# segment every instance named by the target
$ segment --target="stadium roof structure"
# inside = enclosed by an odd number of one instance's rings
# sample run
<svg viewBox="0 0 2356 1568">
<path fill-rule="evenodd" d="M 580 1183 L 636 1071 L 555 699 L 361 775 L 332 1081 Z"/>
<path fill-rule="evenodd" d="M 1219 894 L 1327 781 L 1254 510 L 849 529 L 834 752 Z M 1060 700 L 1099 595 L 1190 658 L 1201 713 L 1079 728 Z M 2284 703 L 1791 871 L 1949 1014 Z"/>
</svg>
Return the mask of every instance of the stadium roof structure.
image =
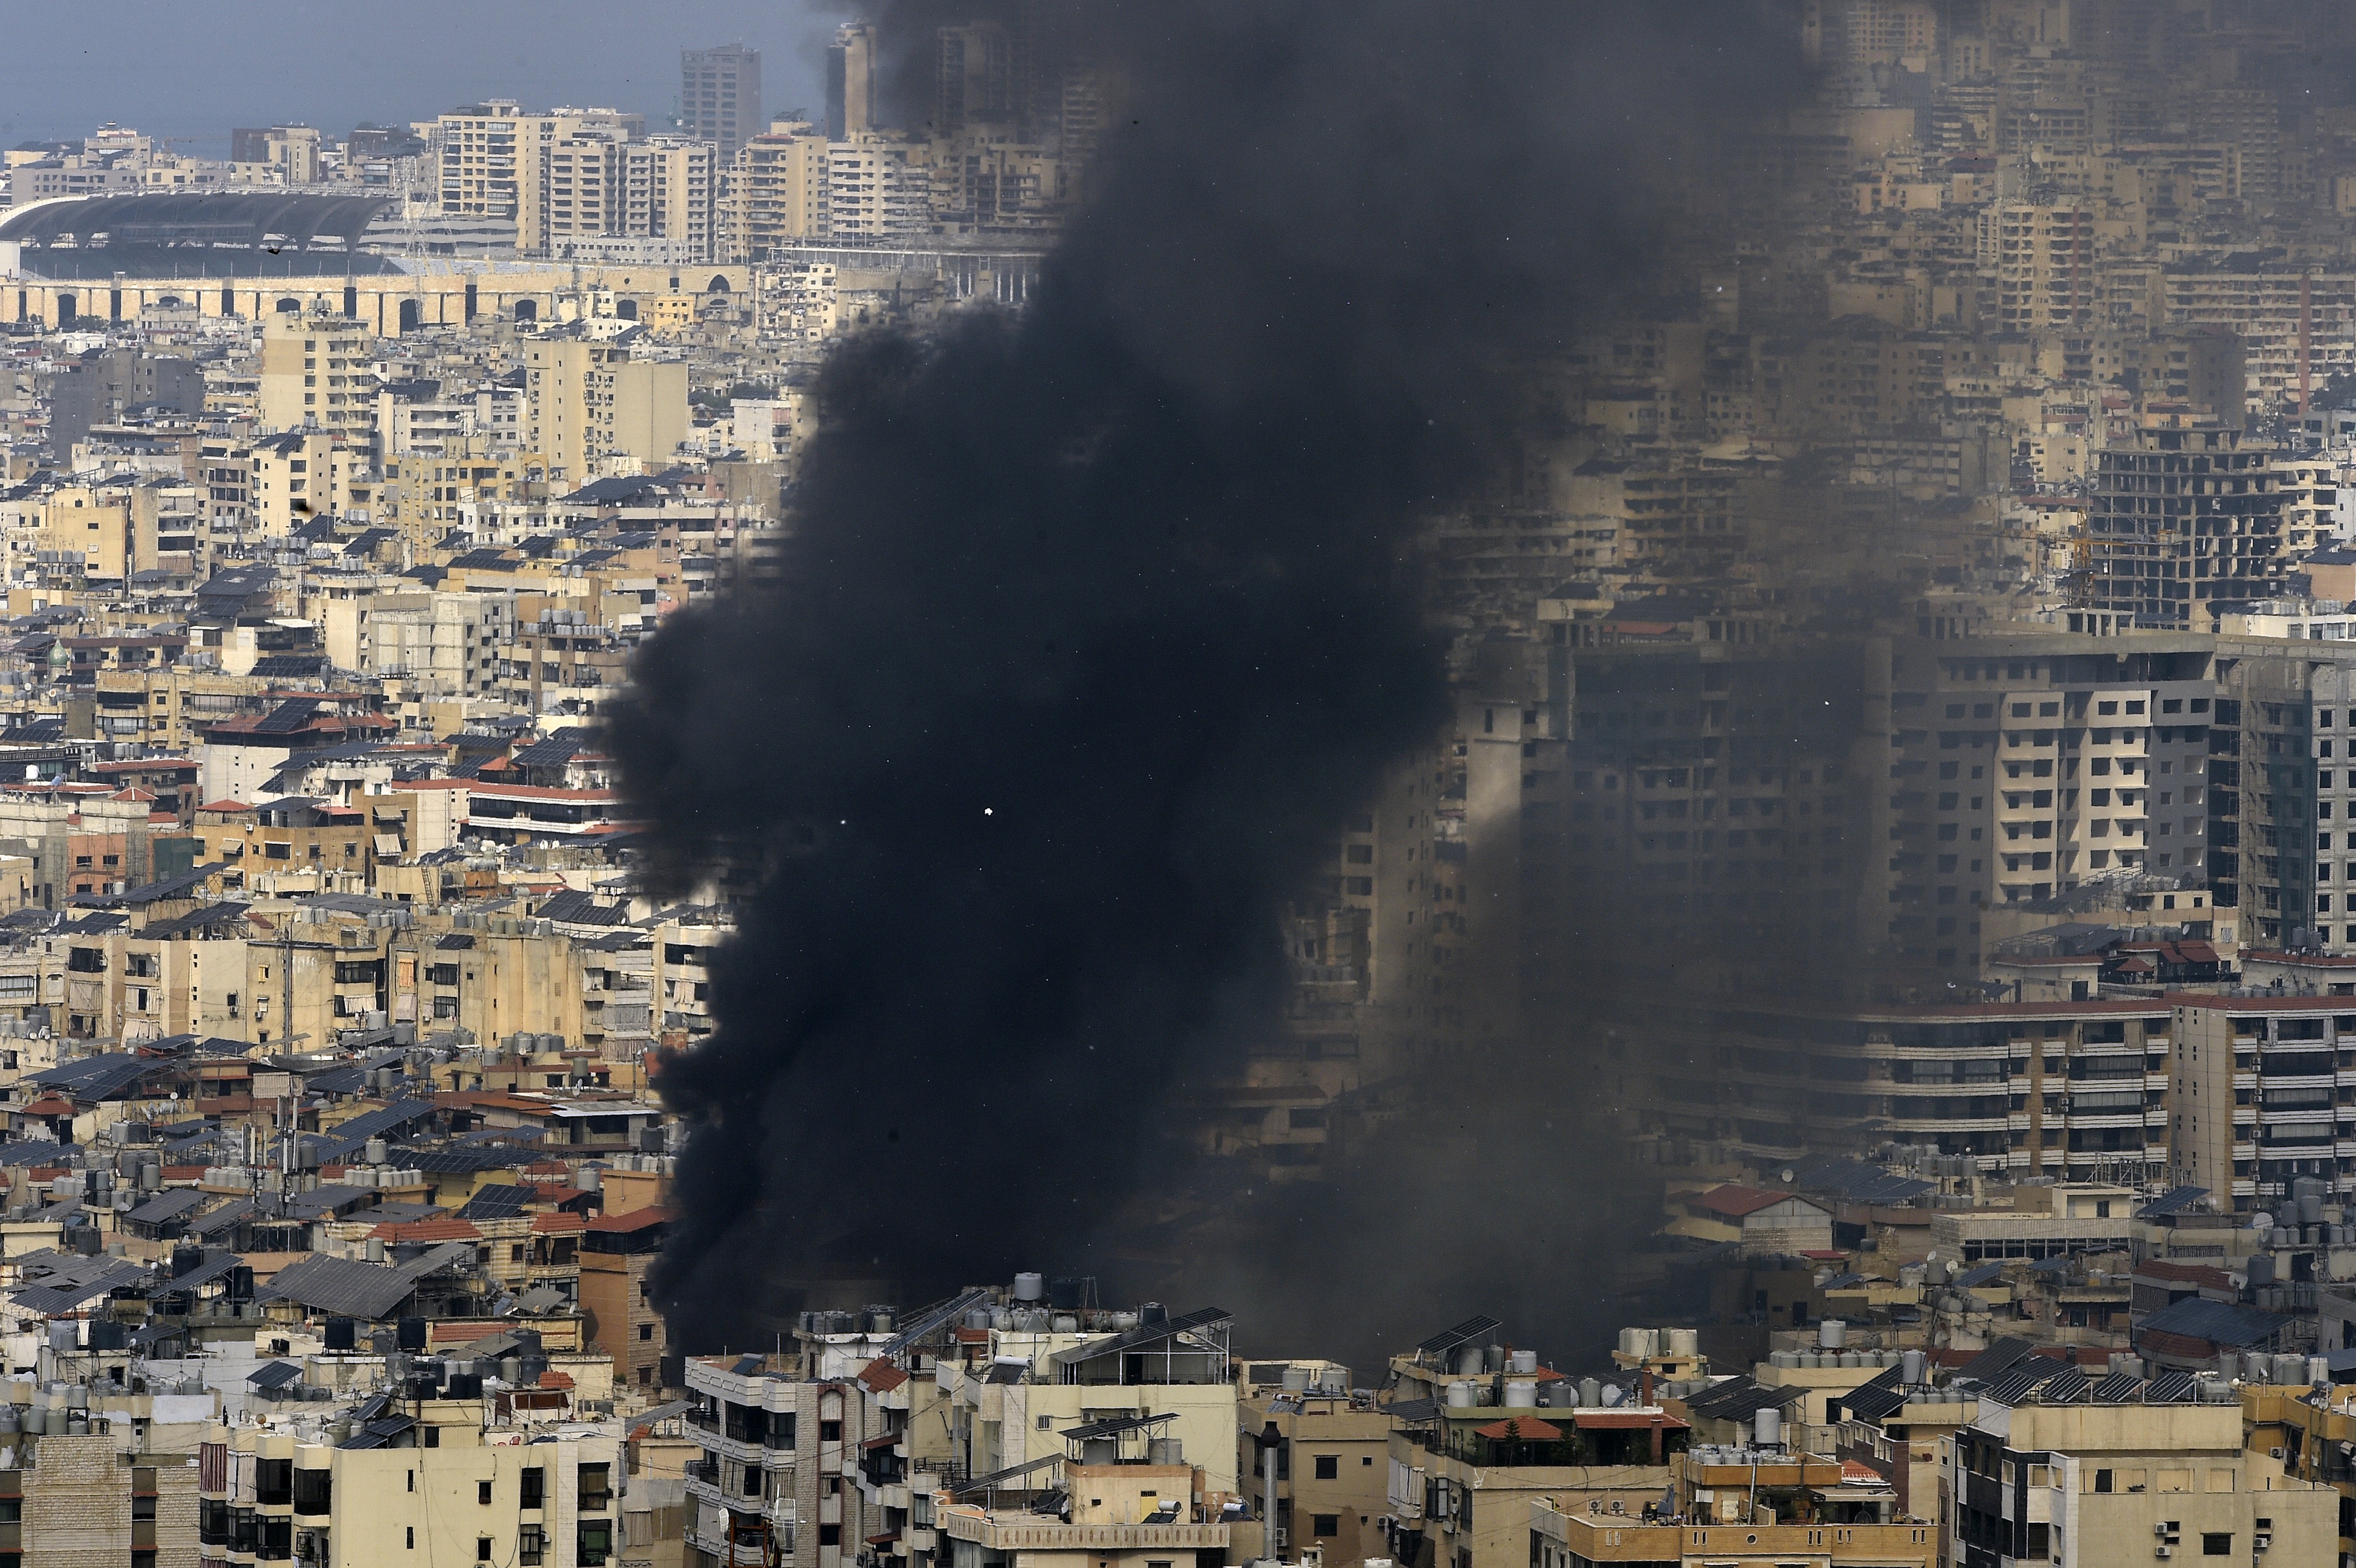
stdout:
<svg viewBox="0 0 2356 1568">
<path fill-rule="evenodd" d="M 133 276 L 305 276 L 398 271 L 392 261 L 359 251 L 360 236 L 391 201 L 381 195 L 316 195 L 278 191 L 157 193 L 66 197 L 32 203 L 0 215 L 0 241 L 23 246 L 20 266 L 30 276 L 65 278 Z"/>
</svg>

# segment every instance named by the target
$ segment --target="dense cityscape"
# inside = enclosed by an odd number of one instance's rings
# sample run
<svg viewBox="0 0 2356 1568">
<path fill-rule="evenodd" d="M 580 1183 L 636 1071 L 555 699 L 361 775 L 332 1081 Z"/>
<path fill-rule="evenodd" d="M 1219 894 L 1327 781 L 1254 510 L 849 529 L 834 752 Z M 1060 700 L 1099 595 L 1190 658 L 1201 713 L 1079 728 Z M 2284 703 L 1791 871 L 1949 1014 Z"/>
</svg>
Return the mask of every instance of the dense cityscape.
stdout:
<svg viewBox="0 0 2356 1568">
<path fill-rule="evenodd" d="M 1014 0 L 947 27 L 890 8 L 834 28 L 809 107 L 743 43 L 682 50 L 667 113 L 484 98 L 389 125 L 224 124 L 218 157 L 114 120 L 0 153 L 0 1568 L 2002 1568 L 2211 1557 L 2356 1566 L 2356 16 L 2319 0 L 1725 0 L 1762 29 L 1755 93 L 1612 133 L 1627 260 L 1573 266 L 1592 294 L 1515 334 L 1465 329 L 1528 274 L 1462 266 L 1511 242 L 1457 226 L 1431 276 L 1352 271 L 1249 206 L 1307 165 L 1349 206 L 1352 173 L 1300 126 L 1156 121 L 1138 44 Z M 1200 302 L 1269 272 L 1415 303 L 1447 328 L 1398 327 L 1401 384 L 1481 413 L 1442 484 L 1387 465 L 1388 403 L 1298 431 L 1213 485 L 1308 520 L 1201 547 L 1310 589 L 1184 604 L 1245 650 L 1224 676 L 1180 613 L 1120 586 L 1161 568 L 1156 490 L 1190 523 L 1196 451 L 1139 443 L 1119 410 L 1041 443 L 1098 489 L 1059 498 L 986 426 L 938 422 L 927 389 L 1128 329 L 1091 281 L 1162 251 L 1219 376 L 1144 378 L 1136 406 L 1212 443 L 1301 393 Z M 1239 213 L 1201 246 L 1108 244 L 1151 167 L 1197 133 Z M 920 644 L 948 620 L 936 664 L 779 677 L 815 645 Z M 1442 231 L 1430 164 L 1400 149 L 1402 251 Z M 863 488 L 943 510 L 905 550 L 883 515 L 830 516 Z M 1322 567 L 1362 506 L 1378 588 Z M 1268 360 L 1348 359 L 1331 323 L 1273 339 Z M 1146 543 L 1057 581 L 1107 515 Z M 878 425 L 938 446 L 904 497 Z M 1509 163 L 1463 171 L 1540 208 L 1556 188 Z M 1215 783 L 1132 795 L 1199 752 Z M 1275 673 L 1398 659 L 1354 686 Z"/>
</svg>

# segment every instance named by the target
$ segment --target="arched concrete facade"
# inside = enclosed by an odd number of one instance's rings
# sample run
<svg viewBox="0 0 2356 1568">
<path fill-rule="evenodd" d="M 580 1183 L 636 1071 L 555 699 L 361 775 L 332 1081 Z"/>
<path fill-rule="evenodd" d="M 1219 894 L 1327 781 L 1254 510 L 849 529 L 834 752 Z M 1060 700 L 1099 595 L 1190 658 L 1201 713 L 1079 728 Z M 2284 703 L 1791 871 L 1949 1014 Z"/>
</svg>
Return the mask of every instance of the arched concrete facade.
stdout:
<svg viewBox="0 0 2356 1568">
<path fill-rule="evenodd" d="M 530 316 L 544 322 L 556 319 L 561 296 L 602 290 L 636 304 L 640 319 L 651 315 L 647 304 L 668 295 L 706 296 L 722 293 L 712 285 L 724 281 L 729 296 L 747 296 L 751 286 L 750 268 L 699 265 L 692 267 L 552 268 L 372 276 L 246 279 L 125 278 L 110 282 L 0 278 L 0 323 L 37 323 L 52 330 L 69 326 L 90 328 L 136 322 L 145 310 L 174 300 L 181 309 L 193 303 L 202 317 L 234 315 L 251 320 L 274 314 L 291 300 L 296 312 L 349 313 L 382 336 L 402 333 L 408 306 L 413 305 L 416 329 L 462 326 L 470 320 L 518 319 L 517 304 L 530 302 Z"/>
</svg>

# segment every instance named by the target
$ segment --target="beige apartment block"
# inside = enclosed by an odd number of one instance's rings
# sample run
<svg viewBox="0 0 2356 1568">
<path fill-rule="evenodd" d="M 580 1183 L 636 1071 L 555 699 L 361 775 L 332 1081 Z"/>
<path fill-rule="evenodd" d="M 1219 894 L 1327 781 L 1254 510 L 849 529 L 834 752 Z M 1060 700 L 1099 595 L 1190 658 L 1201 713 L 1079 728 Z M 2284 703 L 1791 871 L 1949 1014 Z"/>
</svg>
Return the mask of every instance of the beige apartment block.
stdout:
<svg viewBox="0 0 2356 1568">
<path fill-rule="evenodd" d="M 732 189 L 730 254 L 734 261 L 763 260 L 778 245 L 823 238 L 828 231 L 829 152 L 826 138 L 806 122 L 779 121 L 766 133 L 748 139 L 737 155 Z"/>
<path fill-rule="evenodd" d="M 515 101 L 495 99 L 453 110 L 413 128 L 429 142 L 429 157 L 437 165 L 439 208 L 445 215 L 515 219 L 518 206 L 518 148 L 520 112 Z"/>
<path fill-rule="evenodd" d="M 190 1568 L 198 1561 L 197 1472 L 177 1456 L 155 1456 L 118 1453 L 118 1441 L 110 1434 L 29 1438 L 24 1464 L 0 1471 L 0 1516 L 9 1520 L 0 1556 L 32 1568 L 94 1568 L 101 1564 L 135 1563 L 160 1568 Z"/>
<path fill-rule="evenodd" d="M 263 323 L 261 377 L 261 412 L 264 426 L 280 432 L 312 427 L 365 434 L 370 428 L 379 384 L 371 370 L 375 342 L 373 335 L 357 320 L 299 313 L 274 313 Z"/>
<path fill-rule="evenodd" d="M 328 1568 L 420 1568 L 428 1563 L 539 1563 L 598 1568 L 618 1562 L 616 1524 L 622 1465 L 619 1441 L 610 1435 L 564 1433 L 525 1444 L 515 1432 L 484 1429 L 478 1401 L 425 1401 L 421 1429 L 431 1445 L 346 1449 L 255 1428 L 217 1428 L 200 1456 L 205 1503 L 255 1513 L 267 1556 L 283 1553 Z"/>
<path fill-rule="evenodd" d="M 279 539 L 315 517 L 340 516 L 358 504 L 368 491 L 365 445 L 349 445 L 345 432 L 299 429 L 261 440 L 249 455 L 252 478 L 250 511 L 257 534 Z M 356 434 L 365 443 L 365 425 Z"/>
<path fill-rule="evenodd" d="M 2331 1487 L 2294 1479 L 2279 1459 L 2244 1449 L 2241 1403 L 2162 1405 L 2134 1403 L 2006 1406 L 1983 1400 L 1976 1421 L 1942 1443 L 1941 1477 L 1948 1560 L 1975 1561 L 2017 1561 L 2089 1568 L 2175 1557 L 2284 1563 L 2329 1563 L 2337 1556 L 2340 1497 Z"/>
<path fill-rule="evenodd" d="M 526 441 L 530 449 L 544 454 L 551 482 L 574 487 L 599 475 L 610 458 L 658 464 L 669 462 L 689 432 L 686 365 L 633 359 L 624 347 L 580 340 L 547 340 L 531 342 L 527 350 Z"/>
</svg>

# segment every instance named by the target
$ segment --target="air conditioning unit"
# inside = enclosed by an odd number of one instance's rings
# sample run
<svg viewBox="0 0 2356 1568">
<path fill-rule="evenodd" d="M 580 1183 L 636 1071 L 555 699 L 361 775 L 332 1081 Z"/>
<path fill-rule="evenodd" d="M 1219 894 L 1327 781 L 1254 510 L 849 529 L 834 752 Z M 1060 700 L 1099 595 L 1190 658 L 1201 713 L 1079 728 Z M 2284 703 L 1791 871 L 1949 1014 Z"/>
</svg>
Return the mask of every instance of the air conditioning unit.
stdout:
<svg viewBox="0 0 2356 1568">
<path fill-rule="evenodd" d="M 2155 1554 L 2157 1558 L 2166 1559 L 2171 1556 L 2171 1548 L 2168 1545 L 2163 1543 L 2155 1546 Z"/>
<path fill-rule="evenodd" d="M 2270 1459 L 2280 1460 L 2285 1457 L 2285 1449 L 2279 1446 L 2269 1447 L 2268 1453 Z"/>
<path fill-rule="evenodd" d="M 2171 1527 L 2168 1521 L 2156 1521 L 2155 1526 L 2155 1535 L 2163 1538 L 2170 1534 Z"/>
</svg>

